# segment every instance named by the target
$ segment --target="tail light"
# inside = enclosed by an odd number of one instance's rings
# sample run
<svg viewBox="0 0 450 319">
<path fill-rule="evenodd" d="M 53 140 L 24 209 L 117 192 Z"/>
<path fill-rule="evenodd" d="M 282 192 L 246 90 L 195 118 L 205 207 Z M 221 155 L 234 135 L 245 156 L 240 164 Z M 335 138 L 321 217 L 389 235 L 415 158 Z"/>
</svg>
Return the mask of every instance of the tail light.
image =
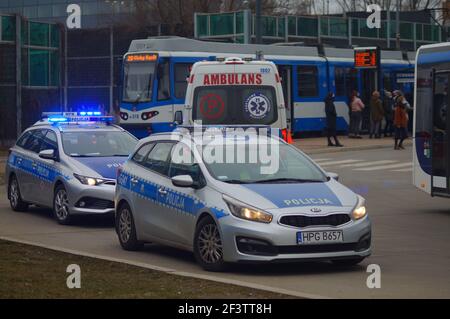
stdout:
<svg viewBox="0 0 450 319">
<path fill-rule="evenodd" d="M 286 129 L 282 129 L 281 132 L 283 140 L 289 144 L 292 144 L 292 138 L 290 130 Z"/>
</svg>

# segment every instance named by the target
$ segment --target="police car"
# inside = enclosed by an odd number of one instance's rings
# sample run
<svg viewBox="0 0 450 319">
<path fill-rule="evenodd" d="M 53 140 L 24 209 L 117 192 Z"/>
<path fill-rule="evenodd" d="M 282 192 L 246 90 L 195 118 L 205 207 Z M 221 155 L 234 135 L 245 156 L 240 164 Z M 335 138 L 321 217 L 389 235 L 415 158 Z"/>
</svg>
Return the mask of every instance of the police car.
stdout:
<svg viewBox="0 0 450 319">
<path fill-rule="evenodd" d="M 199 134 L 187 134 L 179 129 L 171 133 L 161 133 L 141 140 L 130 157 L 119 170 L 115 196 L 116 214 L 116 230 L 121 246 L 126 250 L 138 250 L 144 243 L 154 242 L 193 251 L 197 261 L 204 269 L 214 271 L 222 270 L 227 262 L 263 262 L 325 259 L 344 265 L 357 264 L 371 254 L 371 225 L 363 198 L 338 182 L 336 174 L 325 172 L 302 152 L 278 138 L 269 136 L 266 142 L 253 143 L 246 132 L 227 134 L 211 132 Z M 267 148 L 275 150 L 270 160 L 260 159 L 239 161 L 236 157 L 262 152 Z M 210 139 L 221 134 L 226 137 L 222 139 Z M 275 163 L 271 172 L 269 162 Z"/>
<path fill-rule="evenodd" d="M 24 131 L 10 151 L 6 167 L 7 185 L 7 192 L 11 207 L 16 211 L 25 211 L 30 204 L 53 208 L 55 219 L 61 224 L 69 224 L 75 215 L 92 214 L 105 214 L 114 212 L 114 204 L 113 200 L 116 181 L 116 172 L 131 152 L 137 143 L 137 139 L 119 127 L 111 124 L 113 118 L 102 116 L 97 112 L 82 112 L 78 113 L 48 113 L 33 126 Z"/>
<path fill-rule="evenodd" d="M 279 129 L 282 137 L 287 141 L 291 140 L 290 133 L 287 128 L 286 110 L 281 81 L 276 65 L 272 62 L 260 60 L 244 59 L 237 57 L 230 57 L 226 58 L 219 58 L 215 61 L 205 61 L 194 63 L 188 81 L 184 111 L 175 111 L 175 123 L 191 126 L 198 122 L 204 125 L 265 125 Z"/>
</svg>

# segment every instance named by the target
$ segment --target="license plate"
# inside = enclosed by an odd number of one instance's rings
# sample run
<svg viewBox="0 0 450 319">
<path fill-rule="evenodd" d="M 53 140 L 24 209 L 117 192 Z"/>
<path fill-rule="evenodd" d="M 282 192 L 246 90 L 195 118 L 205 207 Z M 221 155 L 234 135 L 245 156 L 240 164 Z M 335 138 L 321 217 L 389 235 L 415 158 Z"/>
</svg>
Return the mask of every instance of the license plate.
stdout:
<svg viewBox="0 0 450 319">
<path fill-rule="evenodd" d="M 326 243 L 338 243 L 343 242 L 344 238 L 343 237 L 343 230 L 337 230 L 335 231 L 311 231 L 297 232 L 297 244 L 312 244 L 321 243 L 319 244 Z"/>
</svg>

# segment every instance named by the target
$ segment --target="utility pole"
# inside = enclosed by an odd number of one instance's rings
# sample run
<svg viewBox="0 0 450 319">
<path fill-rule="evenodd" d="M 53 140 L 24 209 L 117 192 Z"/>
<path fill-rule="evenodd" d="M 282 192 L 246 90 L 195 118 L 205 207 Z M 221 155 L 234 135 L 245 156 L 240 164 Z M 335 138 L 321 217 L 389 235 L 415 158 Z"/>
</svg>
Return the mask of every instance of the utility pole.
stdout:
<svg viewBox="0 0 450 319">
<path fill-rule="evenodd" d="M 399 50 L 400 50 L 400 0 L 396 0 L 396 49 Z"/>
<path fill-rule="evenodd" d="M 387 1 L 386 18 L 387 22 L 386 25 L 387 29 L 386 33 L 387 43 L 387 48 L 390 49 L 390 29 L 391 19 L 390 12 L 391 0 L 389 0 Z"/>
<path fill-rule="evenodd" d="M 255 15 L 256 15 L 255 28 L 256 42 L 257 44 L 261 44 L 262 43 L 261 28 L 262 30 L 261 11 L 261 0 L 256 0 Z"/>
</svg>

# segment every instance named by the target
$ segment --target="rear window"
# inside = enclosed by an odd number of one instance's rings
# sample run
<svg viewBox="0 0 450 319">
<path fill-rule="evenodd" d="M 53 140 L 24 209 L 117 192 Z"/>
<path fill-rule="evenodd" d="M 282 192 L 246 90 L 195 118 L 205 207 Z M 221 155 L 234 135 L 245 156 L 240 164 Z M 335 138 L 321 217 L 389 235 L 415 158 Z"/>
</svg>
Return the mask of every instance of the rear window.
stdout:
<svg viewBox="0 0 450 319">
<path fill-rule="evenodd" d="M 205 86 L 201 87 L 197 87 L 194 92 L 193 120 L 196 121 L 202 120 L 202 124 L 210 125 L 211 124 L 252 124 L 269 125 L 275 122 L 278 118 L 278 112 L 275 88 L 271 86 Z"/>
</svg>

